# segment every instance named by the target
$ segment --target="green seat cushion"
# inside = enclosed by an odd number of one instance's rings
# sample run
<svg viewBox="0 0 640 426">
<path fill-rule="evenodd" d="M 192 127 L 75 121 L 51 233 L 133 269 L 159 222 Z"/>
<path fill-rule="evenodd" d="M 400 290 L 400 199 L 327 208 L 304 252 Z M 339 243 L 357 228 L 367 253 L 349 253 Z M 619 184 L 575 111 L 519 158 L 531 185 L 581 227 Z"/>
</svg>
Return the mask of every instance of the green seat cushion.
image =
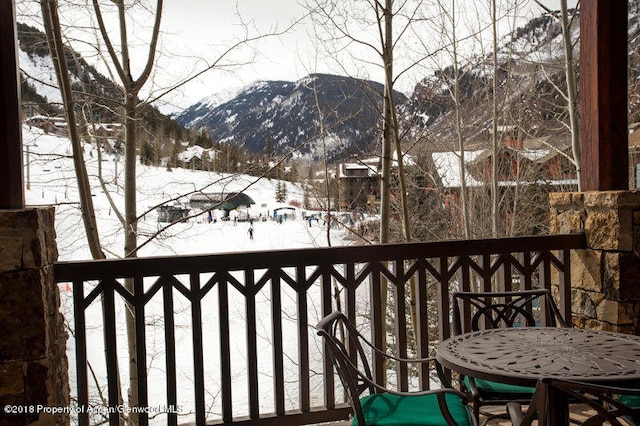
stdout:
<svg viewBox="0 0 640 426">
<path fill-rule="evenodd" d="M 640 396 L 633 395 L 629 395 L 619 394 L 621 395 L 617 395 L 617 399 L 621 402 L 628 407 L 633 408 L 640 408 Z"/>
<path fill-rule="evenodd" d="M 475 384 L 477 389 L 481 392 L 488 392 L 496 394 L 512 394 L 533 395 L 535 388 L 533 387 L 529 387 L 512 385 L 481 379 L 474 379 Z M 469 378 L 465 376 L 464 381 L 466 386 L 469 390 Z"/>
<path fill-rule="evenodd" d="M 401 396 L 387 393 L 381 393 L 366 396 L 360 399 L 365 419 L 366 426 L 399 426 L 403 425 L 412 426 L 447 426 L 446 422 L 440 411 L 436 395 Z M 459 426 L 472 425 L 469 411 L 458 396 L 453 394 L 447 394 L 445 399 L 451 413 Z M 351 426 L 358 425 L 358 420 L 355 416 Z"/>
</svg>

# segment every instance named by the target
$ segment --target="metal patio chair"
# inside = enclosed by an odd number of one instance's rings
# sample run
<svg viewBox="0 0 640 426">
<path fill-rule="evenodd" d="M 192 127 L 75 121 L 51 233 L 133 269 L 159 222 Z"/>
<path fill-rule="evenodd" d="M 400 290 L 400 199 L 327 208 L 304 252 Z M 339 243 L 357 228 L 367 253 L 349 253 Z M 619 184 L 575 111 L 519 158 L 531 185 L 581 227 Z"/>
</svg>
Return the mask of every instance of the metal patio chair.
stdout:
<svg viewBox="0 0 640 426">
<path fill-rule="evenodd" d="M 345 389 L 354 413 L 352 425 L 369 426 L 446 426 L 455 426 L 478 425 L 469 410 L 467 395 L 449 387 L 435 390 L 412 392 L 400 392 L 381 385 L 374 381 L 367 353 L 382 355 L 386 361 L 405 363 L 437 363 L 436 358 L 414 359 L 402 359 L 391 356 L 375 347 L 357 331 L 354 325 L 341 312 L 334 312 L 320 321 L 316 327 L 318 335 L 322 336 L 329 354 Z"/>
<path fill-rule="evenodd" d="M 512 327 L 533 327 L 540 326 L 563 327 L 567 326 L 548 289 L 483 293 L 477 292 L 456 292 L 452 294 L 453 308 L 453 317 L 452 332 L 454 336 L 463 333 L 488 329 Z M 461 388 L 467 391 L 472 395 L 473 412 L 475 417 L 479 423 L 481 407 L 489 405 L 505 405 L 511 401 L 528 404 L 536 388 L 511 385 L 486 380 L 476 379 L 466 376 L 460 376 Z M 496 416 L 488 415 L 487 420 Z"/>
</svg>

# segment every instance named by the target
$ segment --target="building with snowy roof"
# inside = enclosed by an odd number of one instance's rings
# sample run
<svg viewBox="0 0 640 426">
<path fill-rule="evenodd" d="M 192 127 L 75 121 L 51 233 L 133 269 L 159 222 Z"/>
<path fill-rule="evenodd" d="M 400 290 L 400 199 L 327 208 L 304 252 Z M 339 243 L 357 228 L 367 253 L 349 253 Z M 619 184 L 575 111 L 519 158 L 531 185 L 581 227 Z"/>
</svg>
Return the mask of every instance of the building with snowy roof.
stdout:
<svg viewBox="0 0 640 426">
<path fill-rule="evenodd" d="M 339 188 L 340 206 L 345 209 L 359 209 L 373 210 L 380 199 L 380 173 L 381 167 L 379 158 L 375 158 L 358 162 L 342 163 L 338 165 L 337 177 L 339 184 Z"/>
</svg>

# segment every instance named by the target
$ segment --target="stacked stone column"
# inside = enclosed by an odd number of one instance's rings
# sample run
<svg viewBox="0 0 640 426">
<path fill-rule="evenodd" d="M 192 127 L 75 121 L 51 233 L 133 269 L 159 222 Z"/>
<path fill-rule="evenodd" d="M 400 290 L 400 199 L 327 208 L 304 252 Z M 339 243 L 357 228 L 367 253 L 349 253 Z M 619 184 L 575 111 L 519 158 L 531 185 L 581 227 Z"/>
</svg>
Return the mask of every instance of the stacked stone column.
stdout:
<svg viewBox="0 0 640 426">
<path fill-rule="evenodd" d="M 568 193 L 553 193 L 550 198 L 550 234 L 585 233 L 588 248 L 573 254 L 571 267 L 573 324 L 581 327 L 636 334 L 640 334 L 640 191 L 602 191 L 600 192 Z"/>
<path fill-rule="evenodd" d="M 57 258 L 54 225 L 54 208 L 38 208 L 17 210 L 0 210 L 0 424 L 15 425 L 35 424 L 40 425 L 54 425 L 69 424 L 69 416 L 65 414 L 53 414 L 40 407 L 66 407 L 70 406 L 69 395 L 68 364 L 66 354 L 67 335 L 60 310 L 59 292 L 53 276 L 53 263 Z"/>
</svg>

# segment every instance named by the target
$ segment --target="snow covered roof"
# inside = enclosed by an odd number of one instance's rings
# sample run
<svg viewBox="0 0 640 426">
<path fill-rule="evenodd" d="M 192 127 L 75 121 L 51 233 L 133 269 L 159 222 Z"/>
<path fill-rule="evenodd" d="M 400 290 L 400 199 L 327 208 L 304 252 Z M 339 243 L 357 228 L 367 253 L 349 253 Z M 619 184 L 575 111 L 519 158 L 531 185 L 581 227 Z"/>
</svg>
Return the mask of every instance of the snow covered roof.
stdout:
<svg viewBox="0 0 640 426">
<path fill-rule="evenodd" d="M 461 182 L 459 169 L 460 159 L 460 151 L 453 152 L 436 152 L 432 153 L 432 158 L 441 181 L 444 188 L 460 188 Z M 518 181 L 500 181 L 499 186 L 509 186 L 533 184 L 550 185 L 554 186 L 569 185 L 577 185 L 577 179 L 562 179 L 560 180 L 539 180 L 534 182 Z M 481 158 L 485 155 L 486 150 L 476 150 L 474 151 L 465 151 L 465 164 L 467 165 Z M 469 187 L 477 187 L 485 184 L 477 180 L 468 172 L 465 175 L 466 185 Z M 538 152 L 528 152 L 533 162 L 542 158 L 546 158 L 542 151 L 546 152 L 547 157 L 551 149 L 546 150 L 535 150 Z"/>
<path fill-rule="evenodd" d="M 365 176 L 372 177 L 378 175 L 378 169 L 377 164 L 375 165 L 366 164 L 362 162 L 355 162 L 353 163 L 341 163 L 338 168 L 338 178 L 352 178 Z"/>
<path fill-rule="evenodd" d="M 447 152 L 436 152 L 432 153 L 432 159 L 442 182 L 443 188 L 455 188 L 461 186 L 461 181 L 459 169 L 461 155 L 459 151 L 451 151 Z M 464 151 L 465 164 L 473 161 L 485 151 L 483 150 L 477 150 L 473 151 Z M 465 179 L 467 186 L 480 186 L 483 184 L 476 180 L 468 173 L 465 174 Z"/>
<path fill-rule="evenodd" d="M 193 194 L 190 198 L 190 205 L 194 207 L 216 207 L 225 210 L 230 210 L 238 208 L 240 206 L 249 206 L 255 204 L 255 201 L 247 195 L 241 192 L 230 192 L 226 193 L 199 193 Z"/>
<path fill-rule="evenodd" d="M 202 160 L 204 153 L 208 153 L 208 158 L 214 158 L 216 155 L 216 149 L 206 149 L 198 145 L 194 145 L 187 148 L 182 152 L 178 153 L 178 160 L 185 162 L 189 162 L 196 158 Z"/>
</svg>

